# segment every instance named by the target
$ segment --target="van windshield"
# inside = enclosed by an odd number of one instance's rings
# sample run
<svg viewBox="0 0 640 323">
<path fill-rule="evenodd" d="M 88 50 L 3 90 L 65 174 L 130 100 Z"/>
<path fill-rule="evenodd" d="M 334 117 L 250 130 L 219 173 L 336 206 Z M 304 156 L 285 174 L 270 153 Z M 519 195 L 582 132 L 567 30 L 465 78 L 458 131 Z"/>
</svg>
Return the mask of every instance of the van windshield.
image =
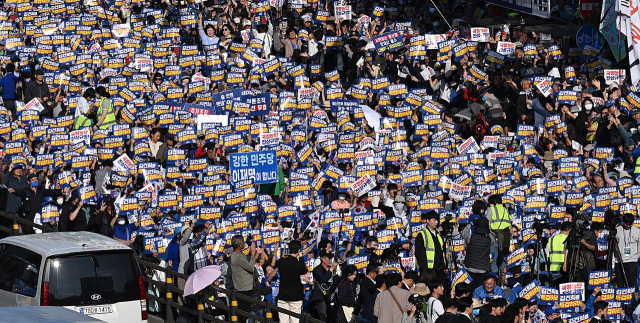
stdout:
<svg viewBox="0 0 640 323">
<path fill-rule="evenodd" d="M 85 253 L 60 257 L 50 258 L 48 267 L 49 273 L 49 306 L 72 306 L 106 304 L 136 300 L 140 299 L 138 276 L 139 271 L 132 252 L 105 252 L 103 253 Z"/>
</svg>

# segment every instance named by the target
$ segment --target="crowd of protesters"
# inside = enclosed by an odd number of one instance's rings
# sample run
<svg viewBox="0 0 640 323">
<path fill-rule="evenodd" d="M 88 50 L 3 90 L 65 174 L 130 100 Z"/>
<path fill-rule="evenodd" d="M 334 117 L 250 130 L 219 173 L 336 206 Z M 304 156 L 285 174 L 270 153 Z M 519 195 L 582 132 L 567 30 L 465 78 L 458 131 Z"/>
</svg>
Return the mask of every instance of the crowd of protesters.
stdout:
<svg viewBox="0 0 640 323">
<path fill-rule="evenodd" d="M 368 1 L 237 1 L 115 0 L 5 2 L 0 14 L 1 105 L 0 110 L 1 185 L 0 209 L 46 227 L 45 231 L 93 231 L 132 246 L 140 256 L 187 275 L 207 265 L 221 265 L 222 273 L 215 285 L 327 322 L 524 323 L 640 322 L 637 291 L 640 227 L 637 207 L 640 203 L 640 85 L 630 82 L 627 59 L 618 62 L 607 45 L 578 47 L 574 40 L 506 25 L 496 28 L 475 27 L 464 2 Z M 249 163 L 278 170 L 268 179 L 231 172 Z M 240 298 L 238 309 L 265 318 L 265 309 Z M 275 319 L 281 322 L 299 321 L 282 311 Z M 20 231 L 37 235 L 43 231 L 24 224 Z M 228 315 L 207 307 L 213 315 Z"/>
</svg>

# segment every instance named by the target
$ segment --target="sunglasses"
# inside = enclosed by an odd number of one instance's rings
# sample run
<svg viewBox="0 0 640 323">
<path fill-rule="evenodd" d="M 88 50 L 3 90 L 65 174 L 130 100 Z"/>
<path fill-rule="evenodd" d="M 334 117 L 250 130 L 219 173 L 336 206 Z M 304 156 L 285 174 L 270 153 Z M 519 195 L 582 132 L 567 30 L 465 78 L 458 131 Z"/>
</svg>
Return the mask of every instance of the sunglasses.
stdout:
<svg viewBox="0 0 640 323">
<path fill-rule="evenodd" d="M 223 31 L 229 31 L 229 29 L 225 28 L 223 28 Z"/>
</svg>

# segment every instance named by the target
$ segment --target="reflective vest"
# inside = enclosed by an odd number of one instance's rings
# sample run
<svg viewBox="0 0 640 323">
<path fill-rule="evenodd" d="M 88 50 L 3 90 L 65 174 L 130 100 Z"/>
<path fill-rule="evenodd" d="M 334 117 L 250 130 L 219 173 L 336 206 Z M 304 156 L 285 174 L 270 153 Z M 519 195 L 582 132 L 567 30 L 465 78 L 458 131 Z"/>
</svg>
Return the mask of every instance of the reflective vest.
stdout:
<svg viewBox="0 0 640 323">
<path fill-rule="evenodd" d="M 636 176 L 640 175 L 640 158 L 639 156 L 636 160 L 636 163 L 634 171 L 635 176 Z"/>
<path fill-rule="evenodd" d="M 116 120 L 112 102 L 107 98 L 101 98 L 100 102 L 97 116 L 99 121 L 102 116 L 103 113 L 102 108 L 103 110 L 102 105 L 106 99 L 109 103 L 109 108 L 107 112 L 107 114 L 103 122 L 99 127 L 99 129 L 109 129 L 110 125 L 116 124 Z"/>
<path fill-rule="evenodd" d="M 422 234 L 425 246 L 426 252 L 427 264 L 427 268 L 433 269 L 434 265 L 435 253 L 435 246 L 432 235 L 427 227 L 426 227 L 418 234 Z M 442 256 L 444 261 L 444 248 L 445 248 L 443 240 L 440 234 L 435 233 L 440 244 L 443 254 Z M 419 269 L 425 269 L 424 267 Z"/>
<path fill-rule="evenodd" d="M 510 227 L 512 224 L 512 219 L 508 211 L 504 206 L 500 204 L 492 207 L 491 224 L 491 230 L 501 230 Z"/>
<path fill-rule="evenodd" d="M 550 267 L 550 271 L 560 271 L 563 266 L 564 262 L 565 252 L 565 248 L 564 243 L 568 235 L 560 233 L 553 236 L 549 242 L 549 248 L 550 256 L 549 254 Z"/>
<path fill-rule="evenodd" d="M 86 127 L 90 127 L 92 123 L 91 119 L 81 115 L 81 116 L 76 117 L 76 118 L 73 125 L 73 129 L 77 130 Z"/>
</svg>

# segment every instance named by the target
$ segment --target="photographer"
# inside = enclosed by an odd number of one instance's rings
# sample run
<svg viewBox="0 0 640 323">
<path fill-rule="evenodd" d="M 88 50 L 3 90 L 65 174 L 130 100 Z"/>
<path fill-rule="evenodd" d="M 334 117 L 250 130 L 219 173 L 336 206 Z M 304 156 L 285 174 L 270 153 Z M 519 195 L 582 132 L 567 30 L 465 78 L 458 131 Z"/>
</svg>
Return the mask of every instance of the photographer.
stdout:
<svg viewBox="0 0 640 323">
<path fill-rule="evenodd" d="M 617 266 L 616 269 L 617 286 L 622 287 L 622 286 L 631 287 L 636 286 L 637 274 L 637 264 L 640 257 L 640 229 L 633 225 L 635 219 L 633 215 L 629 213 L 625 213 L 622 218 L 623 225 L 617 227 L 616 239 L 617 239 L 620 252 L 622 266 Z M 621 267 L 623 267 L 626 275 L 622 274 Z M 626 276 L 626 284 L 624 277 Z"/>
</svg>

